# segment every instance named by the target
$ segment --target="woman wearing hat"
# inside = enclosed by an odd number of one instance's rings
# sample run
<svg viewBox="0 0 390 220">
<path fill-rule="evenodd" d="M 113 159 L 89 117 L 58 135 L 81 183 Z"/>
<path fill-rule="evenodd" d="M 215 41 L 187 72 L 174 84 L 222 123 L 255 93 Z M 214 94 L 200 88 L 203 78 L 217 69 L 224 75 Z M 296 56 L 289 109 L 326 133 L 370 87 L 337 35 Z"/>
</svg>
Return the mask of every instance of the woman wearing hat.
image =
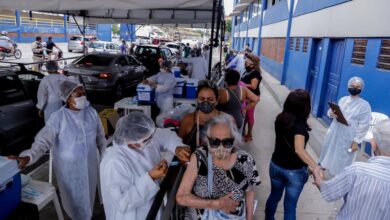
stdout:
<svg viewBox="0 0 390 220">
<path fill-rule="evenodd" d="M 97 112 L 90 106 L 86 98 L 84 88 L 80 85 L 69 81 L 65 81 L 59 86 L 61 99 L 67 104 L 59 110 L 53 113 L 42 130 L 37 135 L 31 149 L 22 152 L 19 157 L 11 156 L 10 159 L 17 159 L 21 168 L 34 163 L 47 151 L 51 150 L 53 157 L 53 165 L 64 209 L 71 219 L 80 220 L 90 220 L 92 215 L 98 177 L 99 157 L 97 151 L 102 154 L 105 148 L 105 141 L 104 132 Z"/>
</svg>

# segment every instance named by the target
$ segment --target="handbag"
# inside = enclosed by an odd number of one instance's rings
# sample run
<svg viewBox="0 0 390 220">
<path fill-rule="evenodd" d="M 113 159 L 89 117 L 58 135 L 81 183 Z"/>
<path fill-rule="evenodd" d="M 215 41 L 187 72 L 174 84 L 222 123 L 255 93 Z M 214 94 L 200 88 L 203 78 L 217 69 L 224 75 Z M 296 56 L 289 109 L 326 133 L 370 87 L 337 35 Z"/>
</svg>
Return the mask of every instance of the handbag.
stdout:
<svg viewBox="0 0 390 220">
<path fill-rule="evenodd" d="M 204 210 L 201 220 L 245 220 L 246 218 L 246 205 L 244 200 L 243 209 L 240 214 L 242 215 L 233 215 L 229 213 L 227 213 L 221 210 L 207 209 Z M 212 157 L 208 154 L 207 160 L 208 174 L 207 179 L 208 195 L 210 199 L 212 194 L 213 188 L 213 172 L 212 168 L 213 166 L 212 161 Z M 204 156 L 202 152 L 201 153 L 201 154 L 204 159 Z"/>
</svg>

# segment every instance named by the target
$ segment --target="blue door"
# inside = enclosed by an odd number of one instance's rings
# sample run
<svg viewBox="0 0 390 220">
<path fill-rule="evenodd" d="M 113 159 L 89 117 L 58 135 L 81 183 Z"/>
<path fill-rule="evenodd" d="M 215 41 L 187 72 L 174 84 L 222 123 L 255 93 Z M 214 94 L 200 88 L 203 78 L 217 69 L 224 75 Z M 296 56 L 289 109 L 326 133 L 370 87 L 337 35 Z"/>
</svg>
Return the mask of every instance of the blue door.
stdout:
<svg viewBox="0 0 390 220">
<path fill-rule="evenodd" d="M 331 55 L 327 73 L 324 81 L 325 85 L 325 92 L 324 97 L 322 103 L 322 118 L 326 123 L 330 124 L 331 120 L 327 115 L 327 112 L 329 108 L 328 102 L 337 102 L 337 94 L 339 86 L 340 79 L 343 60 L 345 44 L 345 40 L 331 40 Z"/>
<path fill-rule="evenodd" d="M 312 58 L 308 81 L 307 88 L 309 90 L 312 102 L 313 104 L 314 102 L 315 93 L 317 86 L 317 82 L 319 71 L 321 61 L 322 47 L 322 40 L 320 39 L 313 39 L 313 43 L 311 55 Z"/>
</svg>

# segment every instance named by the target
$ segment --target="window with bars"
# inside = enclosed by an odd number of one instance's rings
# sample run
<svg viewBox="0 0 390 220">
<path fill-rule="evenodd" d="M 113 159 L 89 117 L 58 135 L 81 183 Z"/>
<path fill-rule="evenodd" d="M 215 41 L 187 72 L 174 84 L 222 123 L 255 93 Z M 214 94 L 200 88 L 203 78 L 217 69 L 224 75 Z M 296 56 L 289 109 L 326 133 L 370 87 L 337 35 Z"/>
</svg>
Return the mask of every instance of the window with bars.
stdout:
<svg viewBox="0 0 390 220">
<path fill-rule="evenodd" d="M 354 39 L 354 44 L 353 49 L 351 61 L 352 64 L 360 65 L 364 65 L 365 64 L 365 60 L 367 44 L 367 40 L 365 39 L 356 39 L 355 41 Z"/>
<path fill-rule="evenodd" d="M 377 63 L 377 68 L 390 71 L 390 39 L 385 39 L 387 40 L 382 40 L 380 52 Z"/>
<path fill-rule="evenodd" d="M 300 38 L 296 38 L 296 42 L 295 51 L 299 51 L 300 49 Z"/>
<path fill-rule="evenodd" d="M 294 42 L 295 38 L 291 38 L 289 44 L 289 49 L 292 50 L 294 49 Z"/>
<path fill-rule="evenodd" d="M 303 47 L 302 51 L 305 53 L 307 53 L 308 49 L 308 38 L 304 38 L 303 43 Z"/>
</svg>

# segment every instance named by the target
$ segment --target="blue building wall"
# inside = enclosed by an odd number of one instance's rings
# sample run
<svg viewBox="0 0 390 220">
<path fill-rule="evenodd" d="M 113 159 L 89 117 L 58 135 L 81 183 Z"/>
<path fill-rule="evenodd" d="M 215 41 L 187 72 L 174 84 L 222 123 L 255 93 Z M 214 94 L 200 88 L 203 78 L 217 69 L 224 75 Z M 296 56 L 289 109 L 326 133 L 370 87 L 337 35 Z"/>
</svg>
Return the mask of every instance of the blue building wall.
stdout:
<svg viewBox="0 0 390 220">
<path fill-rule="evenodd" d="M 330 7 L 347 2 L 352 0 L 315 0 L 317 1 L 309 0 L 299 0 L 297 4 L 296 9 L 294 13 L 294 17 L 310 13 L 324 9 Z"/>
<path fill-rule="evenodd" d="M 289 14 L 287 2 L 288 0 L 281 0 L 283 1 L 278 2 L 274 5 L 268 5 L 266 9 L 265 10 L 266 12 L 264 16 L 263 22 L 263 26 L 264 26 L 282 21 L 287 20 L 289 16 Z"/>
<path fill-rule="evenodd" d="M 103 41 L 107 41 L 111 42 L 112 40 L 112 28 L 111 24 L 97 24 L 96 27 L 96 35 L 98 39 Z"/>
<path fill-rule="evenodd" d="M 282 77 L 283 65 L 283 64 L 277 62 L 265 56 L 261 55 L 260 57 L 261 63 L 262 64 L 260 64 L 263 69 L 270 73 L 277 79 L 280 81 Z"/>
</svg>

